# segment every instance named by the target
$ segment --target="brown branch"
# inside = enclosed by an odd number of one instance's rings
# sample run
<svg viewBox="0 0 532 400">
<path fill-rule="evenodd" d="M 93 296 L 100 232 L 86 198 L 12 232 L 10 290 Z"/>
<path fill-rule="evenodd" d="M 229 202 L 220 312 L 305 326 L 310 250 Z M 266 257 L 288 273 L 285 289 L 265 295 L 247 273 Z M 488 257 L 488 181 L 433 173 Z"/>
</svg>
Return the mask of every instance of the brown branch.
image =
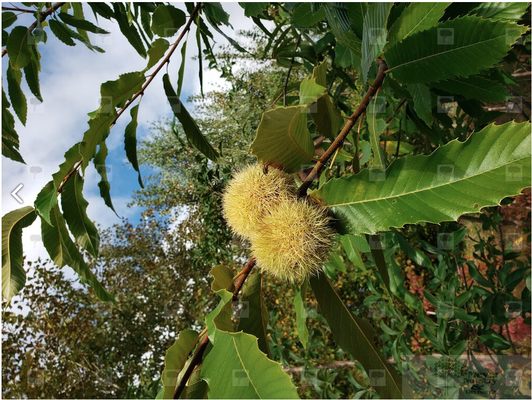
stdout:
<svg viewBox="0 0 532 400">
<path fill-rule="evenodd" d="M 377 76 L 374 82 L 370 87 L 356 111 L 351 115 L 339 134 L 315 165 L 301 185 L 298 190 L 299 195 L 305 195 L 308 188 L 315 177 L 319 176 L 325 164 L 332 155 L 341 147 L 346 136 L 353 127 L 357 120 L 365 111 L 369 102 L 377 90 L 381 87 L 387 67 L 383 60 L 378 59 L 379 67 Z M 202 362 L 202 357 L 209 342 L 208 335 L 205 335 L 200 343 L 197 347 L 187 368 L 174 393 L 174 399 L 179 399 L 185 388 L 187 382 L 195 368 Z M 234 288 L 232 301 L 237 301 L 239 293 L 245 281 L 251 272 L 256 263 L 255 257 L 252 257 L 234 279 Z"/>
<path fill-rule="evenodd" d="M 125 104 L 119 111 L 117 115 L 111 124 L 112 127 L 122 114 L 138 97 L 142 96 L 145 90 L 164 66 L 167 62 L 168 64 L 171 57 L 179 45 L 180 42 L 189 30 L 194 19 L 196 15 L 202 7 L 202 3 L 198 3 L 190 15 L 187 23 L 174 43 L 170 46 L 169 50 L 164 58 L 160 62 L 156 69 L 151 73 L 146 81 L 142 86 L 140 90 L 129 100 Z"/>
<path fill-rule="evenodd" d="M 31 33 L 38 25 L 38 24 L 42 22 L 49 16 L 65 4 L 67 3 L 64 2 L 57 2 L 59 3 L 55 3 L 49 8 L 45 11 L 39 14 L 39 16 L 28 28 L 28 32 Z M 7 50 L 5 47 L 2 51 L 2 57 L 7 54 Z M 2 9 L 7 9 L 6 7 L 2 7 Z M 19 10 L 17 11 L 21 11 L 23 10 Z"/>
<path fill-rule="evenodd" d="M 197 347 L 188 366 L 175 390 L 173 398 L 178 400 L 185 388 L 187 382 L 194 370 L 196 366 L 202 362 L 202 358 L 207 346 L 208 346 L 209 340 L 207 333 Z M 241 289 L 256 263 L 255 257 L 251 257 L 234 279 L 233 297 L 232 301 L 237 301 Z"/>
<path fill-rule="evenodd" d="M 29 9 L 25 9 L 17 7 L 2 6 L 2 11 L 15 11 L 23 13 L 32 13 L 32 14 L 36 12 L 36 10 Z"/>
<path fill-rule="evenodd" d="M 144 94 L 144 92 L 151 83 L 155 77 L 160 71 L 169 61 L 171 57 L 179 45 L 180 42 L 188 31 L 189 31 L 192 23 L 196 15 L 202 7 L 202 3 L 198 3 L 192 12 L 187 23 L 174 43 L 170 47 L 165 57 L 161 60 L 156 68 L 148 77 L 148 78 L 137 93 L 135 93 L 131 99 L 127 100 L 123 107 L 119 111 L 111 123 L 110 128 L 115 125 L 120 116 L 122 115 L 135 100 Z M 68 173 L 62 181 L 57 191 L 59 194 L 67 180 L 72 176 L 82 167 L 82 161 L 78 161 Z"/>
<path fill-rule="evenodd" d="M 359 118 L 365 111 L 370 101 L 376 92 L 381 86 L 383 82 L 387 68 L 386 63 L 380 59 L 378 61 L 379 66 L 377 75 L 375 80 L 368 90 L 355 112 L 350 116 L 340 132 L 333 142 L 319 159 L 316 163 L 314 167 L 304 180 L 299 189 L 298 192 L 299 197 L 304 197 L 313 181 L 318 177 L 325 165 L 339 147 L 341 147 L 345 139 Z"/>
<path fill-rule="evenodd" d="M 82 161 L 80 160 L 75 163 L 73 167 L 67 174 L 63 179 L 60 184 L 57 190 L 57 193 L 61 193 L 64 187 L 64 186 L 67 182 L 79 169 L 81 167 Z"/>
<path fill-rule="evenodd" d="M 251 257 L 248 261 L 244 267 L 234 279 L 233 301 L 237 300 L 241 289 L 247 278 L 251 272 L 256 263 L 255 257 Z"/>
<path fill-rule="evenodd" d="M 208 335 L 205 335 L 200 343 L 196 349 L 188 366 L 174 393 L 173 399 L 178 399 L 181 395 L 185 388 L 186 384 L 195 368 L 195 367 L 201 363 L 203 355 L 208 345 L 209 341 Z"/>
</svg>

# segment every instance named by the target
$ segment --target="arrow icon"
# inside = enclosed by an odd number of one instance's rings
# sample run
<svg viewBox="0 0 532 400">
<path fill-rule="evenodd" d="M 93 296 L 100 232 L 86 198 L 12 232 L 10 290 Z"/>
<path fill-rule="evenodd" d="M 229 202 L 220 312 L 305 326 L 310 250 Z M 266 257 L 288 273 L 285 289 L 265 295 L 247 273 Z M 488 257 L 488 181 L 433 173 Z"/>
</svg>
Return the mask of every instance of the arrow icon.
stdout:
<svg viewBox="0 0 532 400">
<path fill-rule="evenodd" d="M 21 183 L 20 183 L 11 191 L 11 195 L 19 204 L 23 204 L 24 202 L 22 198 L 18 195 L 18 192 L 25 186 Z"/>
</svg>

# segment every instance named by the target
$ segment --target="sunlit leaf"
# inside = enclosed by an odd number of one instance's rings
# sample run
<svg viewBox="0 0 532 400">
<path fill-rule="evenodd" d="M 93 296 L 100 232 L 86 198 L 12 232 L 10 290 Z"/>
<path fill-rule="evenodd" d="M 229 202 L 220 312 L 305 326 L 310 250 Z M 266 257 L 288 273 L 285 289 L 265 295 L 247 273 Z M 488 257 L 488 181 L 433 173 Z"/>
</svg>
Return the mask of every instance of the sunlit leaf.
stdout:
<svg viewBox="0 0 532 400">
<path fill-rule="evenodd" d="M 299 169 L 302 164 L 310 161 L 314 153 L 314 146 L 309 132 L 307 126 L 307 119 L 308 107 L 305 105 L 280 107 L 267 111 L 263 114 L 254 140 L 251 146 L 251 151 L 257 156 L 260 161 L 277 164 L 281 166 L 288 171 L 295 171 Z"/>
<path fill-rule="evenodd" d="M 441 147 L 429 155 L 419 155 L 398 159 L 388 168 L 385 175 L 377 179 L 366 169 L 358 174 L 331 180 L 311 194 L 333 210 L 340 219 L 346 223 L 352 233 L 373 233 L 424 221 L 434 223 L 454 220 L 466 213 L 478 212 L 483 207 L 496 205 L 505 197 L 517 194 L 524 188 L 530 186 L 530 123 L 509 123 L 502 125 L 490 125 L 472 136 L 465 142 L 454 140 Z"/>
<path fill-rule="evenodd" d="M 216 292 L 220 299 L 220 301 L 216 308 L 208 314 L 205 319 L 210 341 L 215 341 L 215 335 L 220 331 L 233 331 L 234 329 L 232 321 L 232 306 L 231 302 L 233 297 L 232 293 L 225 289 L 221 289 Z"/>
<path fill-rule="evenodd" d="M 418 3 L 410 3 L 396 20 L 390 29 L 389 36 L 390 43 L 398 42 L 417 32 L 425 30 L 435 26 L 443 15 L 445 10 L 450 3 L 440 2 L 422 2 Z"/>
<path fill-rule="evenodd" d="M 218 292 L 219 290 L 224 289 L 229 291 L 233 291 L 233 279 L 234 275 L 232 269 L 224 265 L 220 264 L 212 268 L 209 273 L 213 278 L 211 285 L 211 290 L 214 292 Z"/>
<path fill-rule="evenodd" d="M 164 55 L 169 46 L 169 42 L 165 39 L 159 38 L 153 42 L 151 46 L 148 50 L 148 63 L 145 69 L 148 70 L 158 62 Z"/>
<path fill-rule="evenodd" d="M 309 334 L 308 329 L 306 324 L 307 316 L 307 312 L 304 304 L 304 300 L 305 290 L 299 288 L 295 290 L 295 294 L 293 302 L 296 315 L 296 323 L 297 333 L 301 343 L 306 350 L 308 344 Z"/>
<path fill-rule="evenodd" d="M 370 7 L 368 7 L 363 21 L 363 34 L 361 48 L 361 73 L 363 82 L 367 81 L 369 69 L 383 49 L 386 43 L 387 37 L 387 22 L 390 11 L 393 5 L 390 1 L 385 3 L 372 3 Z"/>
<path fill-rule="evenodd" d="M 254 398 L 298 398 L 296 389 L 288 376 L 282 369 L 280 364 L 267 358 L 265 354 L 260 351 L 255 337 L 242 332 L 234 333 L 217 330 L 212 348 L 205 358 L 201 371 L 201 377 L 208 383 L 209 389 L 208 394 L 209 398 L 231 398 L 235 399 Z"/>
<path fill-rule="evenodd" d="M 519 21 L 530 5 L 528 2 L 482 2 L 470 11 L 470 14 L 492 19 L 514 21 Z"/>
<path fill-rule="evenodd" d="M 58 202 L 57 195 L 57 191 L 53 181 L 50 181 L 44 186 L 38 194 L 34 203 L 35 208 L 37 212 L 48 224 L 53 225 L 50 215 L 52 209 L 56 206 Z"/>
<path fill-rule="evenodd" d="M 427 30 L 412 35 L 388 49 L 384 55 L 389 67 L 389 71 L 397 80 L 407 83 L 422 83 L 442 80 L 457 76 L 463 77 L 475 74 L 494 65 L 502 59 L 510 49 L 513 44 L 528 28 L 509 22 L 495 21 L 479 17 L 467 16 L 447 21 Z"/>
</svg>

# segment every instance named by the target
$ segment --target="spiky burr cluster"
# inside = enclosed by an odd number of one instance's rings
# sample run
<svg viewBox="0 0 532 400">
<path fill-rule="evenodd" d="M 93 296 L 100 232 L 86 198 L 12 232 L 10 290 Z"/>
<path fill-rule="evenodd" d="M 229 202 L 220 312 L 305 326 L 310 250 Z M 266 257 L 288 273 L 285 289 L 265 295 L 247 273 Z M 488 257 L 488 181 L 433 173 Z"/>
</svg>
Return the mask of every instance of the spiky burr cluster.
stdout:
<svg viewBox="0 0 532 400">
<path fill-rule="evenodd" d="M 277 169 L 271 168 L 265 173 L 261 165 L 255 164 L 246 167 L 236 174 L 230 182 L 225 191 L 223 198 L 223 207 L 225 219 L 235 233 L 247 239 L 251 238 L 257 231 L 257 225 L 261 222 L 263 217 L 267 210 L 273 207 L 283 198 L 291 195 L 292 190 L 291 185 L 292 180 L 289 175 Z"/>
<path fill-rule="evenodd" d="M 226 189 L 223 202 L 224 213 L 226 220 L 234 232 L 251 241 L 252 254 L 256 257 L 257 266 L 266 272 L 282 280 L 293 282 L 300 282 L 319 271 L 327 257 L 331 246 L 334 233 L 329 226 L 329 218 L 323 209 L 302 199 L 297 198 L 294 184 L 289 175 L 271 167 L 266 173 L 261 165 L 251 165 L 237 173 Z"/>
</svg>

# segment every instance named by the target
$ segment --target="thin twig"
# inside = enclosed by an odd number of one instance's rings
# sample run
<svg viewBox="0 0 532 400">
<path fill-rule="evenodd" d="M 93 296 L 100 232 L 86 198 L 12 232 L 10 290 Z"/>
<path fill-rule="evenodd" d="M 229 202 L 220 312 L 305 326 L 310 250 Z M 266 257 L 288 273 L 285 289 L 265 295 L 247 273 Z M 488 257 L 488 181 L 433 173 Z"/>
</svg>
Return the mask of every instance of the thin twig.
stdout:
<svg viewBox="0 0 532 400">
<path fill-rule="evenodd" d="M 401 135 L 401 131 L 402 119 L 400 119 L 399 122 L 399 126 L 397 142 L 394 158 L 397 159 L 399 155 L 400 149 Z"/>
<path fill-rule="evenodd" d="M 2 11 L 15 11 L 25 13 L 32 13 L 32 14 L 36 12 L 36 10 L 29 9 L 25 9 L 17 7 L 2 6 Z"/>
<path fill-rule="evenodd" d="M 235 276 L 233 295 L 233 301 L 237 300 L 241 289 L 247 278 L 251 272 L 256 263 L 256 261 L 255 257 L 251 257 L 248 261 L 244 267 L 236 277 Z"/>
<path fill-rule="evenodd" d="M 57 2 L 59 3 L 55 3 L 49 8 L 45 11 L 39 14 L 39 16 L 28 28 L 28 32 L 30 33 L 42 22 L 49 16 L 65 4 L 67 3 L 64 2 Z M 6 55 L 7 53 L 7 48 L 2 49 L 2 57 Z"/>
<path fill-rule="evenodd" d="M 79 169 L 82 163 L 82 160 L 80 160 L 76 162 L 73 167 L 67 174 L 63 179 L 60 184 L 57 190 L 57 193 L 61 193 L 66 183 Z"/>
<path fill-rule="evenodd" d="M 332 156 L 336 150 L 336 149 L 340 147 L 360 116 L 364 113 L 370 101 L 376 92 L 382 85 L 385 75 L 387 67 L 386 63 L 382 60 L 378 59 L 379 67 L 377 76 L 374 82 L 370 87 L 355 112 L 350 116 L 340 132 L 333 142 L 316 163 L 314 167 L 304 180 L 298 191 L 298 194 L 301 198 L 305 196 L 308 189 L 314 180 L 314 179 L 318 177 L 325 165 Z"/>
<path fill-rule="evenodd" d="M 168 64 L 171 57 L 179 45 L 184 36 L 189 30 L 196 15 L 202 7 L 202 3 L 198 3 L 192 13 L 186 25 L 174 43 L 170 47 L 166 55 L 160 62 L 156 68 L 148 77 L 148 78 L 137 93 L 135 93 L 131 99 L 129 99 L 119 111 L 111 123 L 110 128 L 115 125 L 120 116 L 122 115 L 135 100 L 144 94 L 144 92 L 156 76 L 165 65 Z M 83 162 L 78 161 L 65 177 L 58 188 L 59 194 L 64 185 L 75 172 L 81 168 Z"/>
<path fill-rule="evenodd" d="M 392 115 L 386 119 L 386 124 L 390 123 L 399 111 L 404 104 L 406 103 L 407 99 L 403 99 L 395 109 Z"/>
<path fill-rule="evenodd" d="M 298 37 L 294 51 L 294 55 L 292 56 L 290 64 L 285 80 L 283 90 L 283 104 L 286 108 L 287 104 L 287 93 L 289 80 L 294 63 L 295 59 L 295 54 L 300 43 L 301 39 L 301 32 Z"/>
</svg>

